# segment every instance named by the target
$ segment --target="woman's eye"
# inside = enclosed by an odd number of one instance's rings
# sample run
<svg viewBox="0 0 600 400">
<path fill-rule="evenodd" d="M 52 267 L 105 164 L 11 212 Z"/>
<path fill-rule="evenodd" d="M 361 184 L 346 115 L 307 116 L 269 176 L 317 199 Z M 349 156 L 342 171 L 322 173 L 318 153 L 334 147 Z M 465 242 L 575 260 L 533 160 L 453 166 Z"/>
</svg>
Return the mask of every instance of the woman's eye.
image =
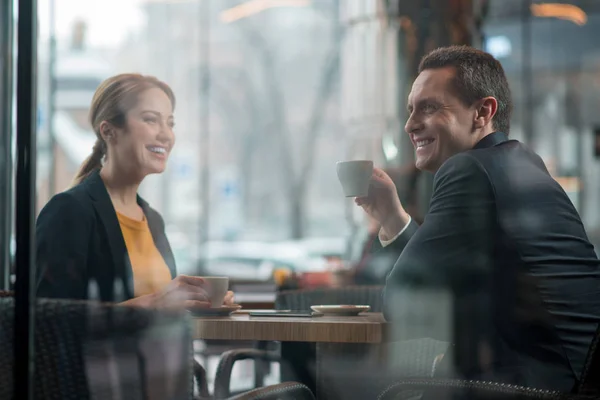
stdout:
<svg viewBox="0 0 600 400">
<path fill-rule="evenodd" d="M 150 123 L 156 123 L 156 119 L 154 118 L 148 118 L 148 117 L 144 119 L 145 122 Z"/>
</svg>

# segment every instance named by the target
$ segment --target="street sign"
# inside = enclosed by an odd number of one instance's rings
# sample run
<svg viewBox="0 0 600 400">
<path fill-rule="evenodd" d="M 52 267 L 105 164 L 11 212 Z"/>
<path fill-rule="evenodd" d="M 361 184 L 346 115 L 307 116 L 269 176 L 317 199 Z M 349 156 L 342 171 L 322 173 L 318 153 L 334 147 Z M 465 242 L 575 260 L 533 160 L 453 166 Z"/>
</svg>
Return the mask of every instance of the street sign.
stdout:
<svg viewBox="0 0 600 400">
<path fill-rule="evenodd" d="M 238 186 L 237 184 L 231 181 L 227 181 L 222 187 L 222 193 L 225 198 L 232 198 L 237 196 L 239 191 Z"/>
<path fill-rule="evenodd" d="M 45 118 L 42 106 L 38 106 L 37 111 L 37 127 L 38 129 L 42 127 L 44 123 L 45 119 Z"/>
</svg>

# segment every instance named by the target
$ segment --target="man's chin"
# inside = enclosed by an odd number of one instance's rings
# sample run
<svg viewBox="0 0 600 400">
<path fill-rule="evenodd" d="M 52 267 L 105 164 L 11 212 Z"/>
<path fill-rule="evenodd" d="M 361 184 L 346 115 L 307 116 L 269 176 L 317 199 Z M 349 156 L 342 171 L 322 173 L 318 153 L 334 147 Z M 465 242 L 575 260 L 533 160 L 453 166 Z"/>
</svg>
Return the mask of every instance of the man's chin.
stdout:
<svg viewBox="0 0 600 400">
<path fill-rule="evenodd" d="M 425 158 L 423 158 L 417 157 L 415 161 L 415 167 L 420 170 L 423 171 L 427 171 L 428 169 L 429 160 Z"/>
<path fill-rule="evenodd" d="M 420 158 L 418 156 L 415 162 L 415 167 L 421 171 L 433 173 L 435 173 L 439 167 L 435 162 L 435 160 L 433 160 L 429 157 L 425 158 Z"/>
</svg>

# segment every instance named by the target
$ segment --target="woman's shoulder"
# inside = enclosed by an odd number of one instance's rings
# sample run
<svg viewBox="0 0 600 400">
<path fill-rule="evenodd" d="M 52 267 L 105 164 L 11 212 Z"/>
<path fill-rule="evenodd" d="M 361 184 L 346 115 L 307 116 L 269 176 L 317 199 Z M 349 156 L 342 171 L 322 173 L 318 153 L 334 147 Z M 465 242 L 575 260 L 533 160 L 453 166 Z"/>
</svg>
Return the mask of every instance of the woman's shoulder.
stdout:
<svg viewBox="0 0 600 400">
<path fill-rule="evenodd" d="M 42 209 L 40 213 L 40 216 L 47 214 L 63 213 L 76 214 L 82 217 L 93 212 L 91 200 L 82 184 L 79 184 L 65 191 L 56 194 L 50 198 L 50 199 Z"/>
</svg>

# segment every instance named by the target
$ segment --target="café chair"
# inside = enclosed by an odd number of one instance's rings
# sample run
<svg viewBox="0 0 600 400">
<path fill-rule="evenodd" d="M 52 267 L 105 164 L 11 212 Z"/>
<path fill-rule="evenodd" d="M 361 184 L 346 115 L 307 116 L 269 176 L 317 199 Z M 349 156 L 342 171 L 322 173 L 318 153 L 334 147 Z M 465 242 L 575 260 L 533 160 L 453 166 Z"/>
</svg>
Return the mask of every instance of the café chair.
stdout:
<svg viewBox="0 0 600 400">
<path fill-rule="evenodd" d="M 191 328 L 186 315 L 179 313 L 162 313 L 144 309 L 94 302 L 71 300 L 37 299 L 35 305 L 34 340 L 34 378 L 32 383 L 35 399 L 54 400 L 75 400 L 125 398 L 131 400 L 146 399 L 149 391 L 162 394 L 163 398 L 188 400 L 192 397 L 191 348 Z M 14 349 L 14 298 L 0 295 L 0 382 L 0 399 L 15 398 L 13 383 Z M 162 351 L 168 354 L 173 362 L 153 362 L 154 353 Z"/>
<path fill-rule="evenodd" d="M 399 380 L 388 387 L 379 395 L 378 400 L 398 400 L 407 398 L 406 394 L 416 391 L 426 393 L 427 398 L 456 398 L 472 400 L 586 400 L 600 399 L 600 324 L 591 344 L 580 380 L 571 393 L 564 393 L 553 391 L 508 384 L 470 380 L 443 379 L 433 378 L 410 378 Z"/>
<path fill-rule="evenodd" d="M 322 288 L 304 289 L 284 291 L 279 292 L 276 297 L 276 309 L 310 310 L 310 306 L 325 304 L 343 304 L 366 305 L 371 306 L 371 312 L 382 312 L 383 304 L 382 295 L 384 286 L 347 286 L 338 288 Z"/>
<path fill-rule="evenodd" d="M 329 304 L 352 304 L 371 305 L 371 312 L 381 312 L 383 304 L 382 297 L 383 286 L 348 286 L 339 288 L 317 288 L 281 291 L 276 294 L 275 308 L 279 310 L 291 309 L 308 311 L 312 305 Z M 226 398 L 231 395 L 230 386 L 232 370 L 235 363 L 242 360 L 255 360 L 255 371 L 263 369 L 260 366 L 274 362 L 281 363 L 281 355 L 279 349 L 273 350 L 265 349 L 267 343 L 259 343 L 259 348 L 243 348 L 230 350 L 223 353 L 219 361 L 215 378 L 214 394 L 218 398 Z M 264 377 L 255 373 L 255 387 L 262 387 Z M 299 369 L 305 366 L 292 366 Z M 305 345 L 299 342 L 298 346 Z"/>
<path fill-rule="evenodd" d="M 208 394 L 204 369 L 193 358 L 190 321 L 187 313 L 167 312 L 95 302 L 75 300 L 37 299 L 35 305 L 34 342 L 34 400 L 52 400 L 125 399 L 129 400 L 166 399 L 172 400 L 211 399 Z M 0 292 L 0 360 L 0 399 L 16 399 L 13 386 L 14 348 L 14 299 L 11 292 Z M 297 383 L 289 382 L 250 391 L 234 399 L 239 400 L 263 400 L 288 399 L 313 400 L 312 394 L 307 387 Z M 194 375 L 197 379 L 199 397 L 194 397 Z"/>
<path fill-rule="evenodd" d="M 294 382 L 286 382 L 252 390 L 227 399 L 230 400 L 315 400 L 315 397 L 308 387 L 302 384 Z"/>
</svg>

